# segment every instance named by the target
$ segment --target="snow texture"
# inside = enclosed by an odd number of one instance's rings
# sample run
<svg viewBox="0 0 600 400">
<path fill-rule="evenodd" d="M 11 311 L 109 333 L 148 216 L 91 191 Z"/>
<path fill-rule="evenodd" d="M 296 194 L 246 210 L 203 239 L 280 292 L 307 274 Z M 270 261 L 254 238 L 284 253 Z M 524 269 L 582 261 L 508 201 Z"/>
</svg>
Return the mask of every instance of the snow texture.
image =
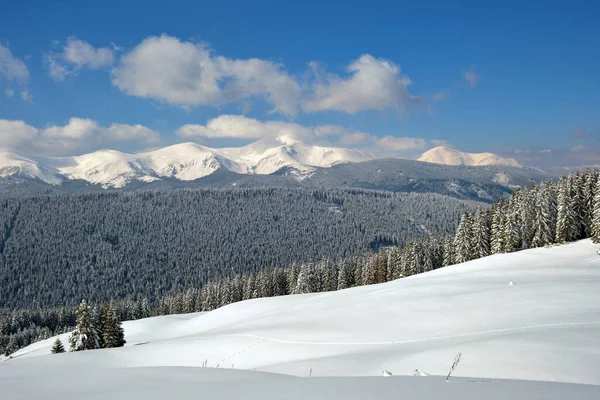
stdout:
<svg viewBox="0 0 600 400">
<path fill-rule="evenodd" d="M 418 399 L 532 399 L 600 399 L 600 258 L 589 239 L 567 245 L 496 255 L 387 283 L 327 293 L 297 295 L 244 301 L 206 313 L 158 317 L 124 323 L 126 347 L 50 355 L 54 337 L 27 347 L 15 353 L 13 359 L 0 362 L 0 385 L 5 399 L 96 398 L 126 399 L 183 398 L 314 399 L 398 398 L 399 393 Z M 463 355 L 448 383 L 443 382 L 458 353 Z M 411 377 L 416 368 L 432 376 Z M 390 371 L 395 375 L 381 379 L 382 371 Z M 519 285 L 507 285 L 513 278 Z M 67 334 L 59 336 L 66 343 Z"/>
<path fill-rule="evenodd" d="M 243 147 L 214 149 L 194 143 L 182 143 L 150 152 L 135 154 L 125 153 L 113 150 L 103 150 L 75 157 L 29 158 L 9 153 L 0 153 L 0 177 L 17 175 L 29 178 L 37 178 L 46 183 L 57 184 L 64 179 L 79 179 L 108 188 L 121 188 L 134 181 L 151 182 L 165 178 L 173 178 L 182 181 L 192 181 L 210 175 L 221 167 L 240 174 L 271 174 L 287 167 L 293 169 L 300 179 L 309 175 L 314 171 L 314 167 L 329 167 L 340 164 L 370 160 L 376 158 L 371 154 L 356 150 L 303 144 L 296 141 L 288 141 L 278 138 L 278 140 L 260 140 Z"/>
<path fill-rule="evenodd" d="M 486 166 L 487 165 L 500 165 L 520 168 L 523 166 L 511 158 L 504 158 L 492 153 L 468 153 L 442 146 L 440 146 L 429 150 L 422 154 L 418 160 L 425 162 L 448 165 Z"/>
</svg>

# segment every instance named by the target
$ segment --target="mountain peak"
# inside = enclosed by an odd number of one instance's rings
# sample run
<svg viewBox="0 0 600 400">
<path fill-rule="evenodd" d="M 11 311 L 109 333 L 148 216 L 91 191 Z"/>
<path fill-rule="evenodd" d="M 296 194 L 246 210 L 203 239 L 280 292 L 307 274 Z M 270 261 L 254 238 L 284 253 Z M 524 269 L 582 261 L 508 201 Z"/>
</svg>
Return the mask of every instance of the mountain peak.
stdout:
<svg viewBox="0 0 600 400">
<path fill-rule="evenodd" d="M 449 165 L 485 166 L 490 165 L 497 165 L 508 166 L 518 168 L 524 167 L 515 160 L 511 158 L 506 158 L 489 152 L 479 153 L 472 153 L 462 152 L 458 150 L 444 146 L 438 146 L 427 151 L 418 158 L 418 161 L 440 164 Z"/>
<path fill-rule="evenodd" d="M 210 175 L 221 168 L 240 174 L 256 174 L 263 175 L 275 173 L 283 168 L 292 168 L 299 180 L 311 175 L 317 167 L 330 167 L 337 164 L 363 161 L 374 159 L 373 155 L 356 150 L 310 145 L 304 144 L 295 137 L 282 135 L 275 140 L 260 140 L 243 147 L 231 148 L 211 148 L 191 142 L 176 144 L 155 150 L 135 154 L 111 150 L 100 150 L 92 153 L 71 157 L 35 158 L 30 159 L 11 153 L 0 153 L 0 176 L 19 176 L 41 180 L 47 183 L 58 184 L 65 179 L 79 179 L 108 188 L 122 188 L 134 180 L 149 182 L 167 178 L 172 178 L 182 181 L 191 181 Z"/>
</svg>

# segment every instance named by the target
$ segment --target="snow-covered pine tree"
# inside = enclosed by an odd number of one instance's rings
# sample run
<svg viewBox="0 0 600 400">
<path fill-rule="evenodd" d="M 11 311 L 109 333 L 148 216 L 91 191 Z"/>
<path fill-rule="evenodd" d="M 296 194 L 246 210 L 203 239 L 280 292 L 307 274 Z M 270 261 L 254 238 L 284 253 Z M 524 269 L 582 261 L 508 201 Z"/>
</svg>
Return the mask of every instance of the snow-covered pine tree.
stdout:
<svg viewBox="0 0 600 400">
<path fill-rule="evenodd" d="M 595 243 L 600 243 L 600 180 L 599 178 L 596 185 L 596 191 L 593 202 L 592 214 L 591 233 L 592 241 Z"/>
<path fill-rule="evenodd" d="M 521 190 L 518 199 L 518 219 L 520 226 L 519 230 L 521 242 L 521 249 L 526 249 L 532 247 L 533 238 L 535 233 L 535 201 L 539 187 L 534 183 L 534 184 L 530 190 Z"/>
<path fill-rule="evenodd" d="M 553 216 L 554 210 L 552 197 L 550 193 L 550 188 L 549 184 L 545 184 L 539 188 L 539 189 L 536 193 L 535 203 L 534 234 L 531 245 L 531 247 L 542 247 L 553 243 L 555 236 L 553 228 Z"/>
<path fill-rule="evenodd" d="M 77 351 L 95 349 L 100 348 L 100 342 L 99 333 L 96 326 L 93 325 L 92 310 L 85 300 L 83 299 L 76 312 L 76 316 L 77 326 L 70 336 L 69 340 L 71 351 Z"/>
<path fill-rule="evenodd" d="M 274 295 L 277 296 L 285 295 L 289 294 L 288 291 L 286 278 L 284 270 L 281 268 L 276 268 L 273 273 Z M 233 301 L 239 301 L 238 299 Z"/>
<path fill-rule="evenodd" d="M 66 352 L 64 347 L 63 344 L 59 338 L 57 338 L 53 345 L 51 349 L 52 354 L 57 354 Z"/>
<path fill-rule="evenodd" d="M 314 266 L 312 264 L 308 264 L 301 267 L 300 272 L 298 276 L 296 285 L 294 290 L 294 294 L 314 293 L 319 291 L 317 279 Z"/>
<path fill-rule="evenodd" d="M 256 282 L 254 274 L 248 274 L 245 279 L 244 282 L 244 300 L 250 299 L 254 298 L 254 295 L 256 287 Z"/>
<path fill-rule="evenodd" d="M 432 240 L 429 238 L 421 242 L 422 264 L 422 272 L 426 272 L 434 270 L 434 258 L 435 258 Z"/>
<path fill-rule="evenodd" d="M 558 188 L 557 220 L 555 242 L 561 244 L 573 240 L 574 234 L 576 227 L 575 219 L 573 213 L 571 194 L 570 181 L 568 178 L 562 178 L 559 183 Z"/>
<path fill-rule="evenodd" d="M 114 303 L 108 307 L 103 323 L 102 330 L 102 337 L 103 347 L 106 348 L 122 347 L 126 342 L 124 336 L 124 331 L 119 320 L 118 321 L 116 310 Z"/>
<path fill-rule="evenodd" d="M 190 288 L 185 293 L 183 299 L 183 312 L 186 313 L 190 313 L 194 312 L 195 308 L 195 303 L 197 295 L 195 290 Z"/>
<path fill-rule="evenodd" d="M 473 251 L 474 258 L 480 258 L 488 256 L 490 253 L 490 240 L 489 223 L 487 219 L 487 214 L 480 208 L 478 208 L 475 215 L 473 227 L 473 239 L 472 243 Z"/>
<path fill-rule="evenodd" d="M 505 247 L 504 242 L 504 223 L 503 219 L 504 209 L 504 202 L 500 201 L 492 208 L 491 212 L 492 216 L 492 220 L 490 233 L 490 237 L 491 249 L 490 247 L 491 254 L 498 254 L 503 252 Z"/>
<path fill-rule="evenodd" d="M 471 214 L 469 212 L 465 212 L 462 216 L 455 235 L 454 241 L 455 263 L 463 263 L 472 259 L 472 248 L 473 226 L 473 222 Z"/>
<path fill-rule="evenodd" d="M 354 286 L 354 267 L 350 260 L 343 260 L 340 265 L 338 272 L 338 285 L 337 290 L 345 289 Z"/>
<path fill-rule="evenodd" d="M 571 205 L 574 221 L 570 240 L 577 240 L 585 238 L 585 208 L 584 189 L 585 181 L 583 176 L 579 170 L 575 174 L 568 177 L 570 189 Z"/>
<path fill-rule="evenodd" d="M 455 263 L 454 246 L 454 242 L 452 236 L 448 236 L 444 238 L 443 251 L 443 261 L 442 266 L 447 266 L 454 265 Z"/>
<path fill-rule="evenodd" d="M 371 254 L 367 259 L 362 271 L 362 281 L 364 285 L 369 285 L 377 283 L 377 254 Z"/>
<path fill-rule="evenodd" d="M 388 265 L 389 271 L 388 275 L 392 279 L 387 280 L 394 280 L 399 279 L 403 277 L 402 272 L 402 253 L 400 247 L 394 247 L 389 253 Z"/>
<path fill-rule="evenodd" d="M 503 238 L 503 252 L 513 252 L 519 250 L 521 246 L 519 231 L 518 210 L 517 200 L 513 197 L 507 204 L 503 218 L 503 228 L 502 232 Z"/>
<path fill-rule="evenodd" d="M 585 177 L 585 185 L 583 194 L 584 196 L 584 225 L 585 237 L 592 237 L 592 222 L 593 216 L 594 200 L 596 193 L 596 185 L 599 177 L 597 169 L 591 169 L 586 172 Z"/>
<path fill-rule="evenodd" d="M 389 250 L 384 249 L 380 249 L 377 254 L 376 263 L 375 283 L 382 283 L 387 281 L 387 274 L 388 266 L 387 264 L 388 258 L 387 254 Z"/>
<path fill-rule="evenodd" d="M 333 291 L 337 290 L 338 282 L 337 283 L 338 277 L 338 270 L 337 264 L 330 260 L 331 259 L 327 259 L 321 262 L 323 279 L 322 280 L 322 291 Z"/>
<path fill-rule="evenodd" d="M 410 276 L 416 274 L 420 266 L 419 264 L 420 262 L 417 252 L 417 246 L 414 241 L 410 241 L 405 245 L 403 253 L 404 253 L 403 260 L 403 270 L 402 274 L 405 276 Z"/>
</svg>

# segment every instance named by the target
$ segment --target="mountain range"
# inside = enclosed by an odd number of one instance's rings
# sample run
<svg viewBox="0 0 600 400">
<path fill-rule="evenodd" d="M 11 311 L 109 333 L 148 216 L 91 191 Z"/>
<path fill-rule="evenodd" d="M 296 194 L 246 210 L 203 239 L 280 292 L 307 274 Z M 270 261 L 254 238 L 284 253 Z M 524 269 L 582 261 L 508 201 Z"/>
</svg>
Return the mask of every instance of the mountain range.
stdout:
<svg viewBox="0 0 600 400">
<path fill-rule="evenodd" d="M 182 143 L 152 151 L 134 154 L 111 150 L 103 150 L 74 157 L 38 157 L 6 151 L 0 153 L 0 194 L 9 195 L 19 194 L 150 188 L 211 187 L 249 187 L 284 186 L 355 187 L 410 192 L 433 192 L 482 201 L 492 201 L 519 186 L 525 186 L 553 175 L 536 169 L 523 166 L 516 161 L 489 153 L 474 154 L 443 147 L 437 147 L 426 152 L 417 160 L 393 158 L 379 159 L 373 154 L 359 150 L 311 145 L 289 138 L 280 138 L 273 140 L 263 139 L 242 147 L 230 148 L 212 148 L 193 143 Z"/>
</svg>

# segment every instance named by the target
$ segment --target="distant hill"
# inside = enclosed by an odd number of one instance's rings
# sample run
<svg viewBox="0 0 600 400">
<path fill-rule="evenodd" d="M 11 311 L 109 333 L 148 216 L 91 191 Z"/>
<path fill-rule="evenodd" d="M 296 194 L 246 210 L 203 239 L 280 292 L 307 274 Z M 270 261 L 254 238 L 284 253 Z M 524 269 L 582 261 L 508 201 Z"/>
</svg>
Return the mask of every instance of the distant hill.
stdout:
<svg viewBox="0 0 600 400">
<path fill-rule="evenodd" d="M 492 153 L 470 153 L 462 152 L 458 150 L 442 146 L 440 146 L 429 150 L 421 155 L 418 159 L 420 161 L 439 164 L 450 165 L 484 166 L 495 165 L 508 166 L 510 167 L 520 168 L 524 167 L 515 160 L 511 158 L 505 158 Z"/>
</svg>

